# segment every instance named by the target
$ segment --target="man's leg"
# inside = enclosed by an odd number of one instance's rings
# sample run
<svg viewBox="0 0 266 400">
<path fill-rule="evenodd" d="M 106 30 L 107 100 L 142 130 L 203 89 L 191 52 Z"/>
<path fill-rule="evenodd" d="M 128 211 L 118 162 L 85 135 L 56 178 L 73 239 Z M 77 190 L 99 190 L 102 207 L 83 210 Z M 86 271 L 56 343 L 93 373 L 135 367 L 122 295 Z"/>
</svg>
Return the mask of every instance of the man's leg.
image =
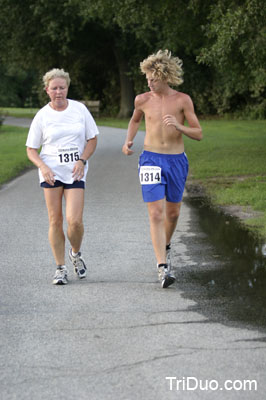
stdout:
<svg viewBox="0 0 266 400">
<path fill-rule="evenodd" d="M 67 235 L 72 247 L 72 251 L 75 253 L 78 253 L 80 249 L 84 232 L 83 219 L 84 197 L 84 189 L 75 188 L 73 189 L 65 189 L 64 193 L 66 202 L 66 218 L 68 226 L 67 231 Z"/>
<path fill-rule="evenodd" d="M 63 187 L 57 187 L 55 188 L 44 188 L 44 194 L 48 212 L 49 224 L 49 231 L 48 235 L 53 254 L 57 265 L 65 265 L 65 238 L 63 230 L 63 222 L 62 205 Z"/>
<path fill-rule="evenodd" d="M 158 264 L 162 264 L 166 263 L 166 243 L 165 220 L 165 199 L 147 203 L 148 207 L 148 211 L 150 223 L 150 230 L 152 242 L 156 258 Z"/>
<path fill-rule="evenodd" d="M 176 228 L 180 212 L 181 204 L 181 202 L 177 203 L 170 202 L 166 201 L 165 222 L 166 242 L 166 244 L 170 244 L 171 239 L 174 232 Z"/>
<path fill-rule="evenodd" d="M 174 283 L 175 279 L 174 275 L 170 272 L 170 266 L 167 265 L 166 260 L 166 238 L 165 221 L 166 217 L 165 215 L 166 205 L 165 199 L 164 199 L 148 203 L 148 208 L 150 223 L 150 227 L 151 237 L 157 262 L 158 271 L 159 279 L 163 288 L 166 288 Z"/>
</svg>

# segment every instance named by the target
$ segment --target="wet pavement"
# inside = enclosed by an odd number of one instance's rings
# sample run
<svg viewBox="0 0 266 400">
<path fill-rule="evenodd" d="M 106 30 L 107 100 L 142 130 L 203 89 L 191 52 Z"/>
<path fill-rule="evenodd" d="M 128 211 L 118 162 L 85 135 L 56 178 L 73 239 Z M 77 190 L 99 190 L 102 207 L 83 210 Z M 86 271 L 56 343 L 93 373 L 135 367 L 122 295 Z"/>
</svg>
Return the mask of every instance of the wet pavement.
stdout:
<svg viewBox="0 0 266 400">
<path fill-rule="evenodd" d="M 249 232 L 240 222 L 237 218 L 226 215 L 218 209 L 213 207 L 203 198 L 187 198 L 187 202 L 193 212 L 194 230 L 197 226 L 198 233 L 191 244 L 189 240 L 183 239 L 187 246 L 193 246 L 192 252 L 202 260 L 202 248 L 205 253 L 203 262 L 191 267 L 181 268 L 179 276 L 187 298 L 191 298 L 197 302 L 197 306 L 210 318 L 214 320 L 237 326 L 245 326 L 266 332 L 266 264 L 265 241 Z"/>
<path fill-rule="evenodd" d="M 266 360 L 265 307 L 265 266 L 260 243 L 254 240 L 230 218 L 216 212 L 197 199 L 191 199 L 185 195 L 179 223 L 172 242 L 173 258 L 178 283 L 164 291 L 158 283 L 154 257 L 149 235 L 147 210 L 142 201 L 136 169 L 143 141 L 143 132 L 138 133 L 134 147 L 136 154 L 127 158 L 120 153 L 126 131 L 102 127 L 97 151 L 92 160 L 87 182 L 84 216 L 85 232 L 82 250 L 88 264 L 89 276 L 83 282 L 74 278 L 70 265 L 70 284 L 63 287 L 54 287 L 51 282 L 55 267 L 47 238 L 48 224 L 45 205 L 35 169 L 14 180 L 0 191 L 0 239 L 3 255 L 0 261 L 0 345 L 0 398 L 4 400 L 52 400 L 62 399 L 123 400 L 214 399 L 262 400 L 265 396 L 266 384 L 265 364 Z M 244 389 L 244 380 L 253 381 L 251 390 Z M 231 388 L 224 388 L 227 380 L 231 381 Z"/>
</svg>

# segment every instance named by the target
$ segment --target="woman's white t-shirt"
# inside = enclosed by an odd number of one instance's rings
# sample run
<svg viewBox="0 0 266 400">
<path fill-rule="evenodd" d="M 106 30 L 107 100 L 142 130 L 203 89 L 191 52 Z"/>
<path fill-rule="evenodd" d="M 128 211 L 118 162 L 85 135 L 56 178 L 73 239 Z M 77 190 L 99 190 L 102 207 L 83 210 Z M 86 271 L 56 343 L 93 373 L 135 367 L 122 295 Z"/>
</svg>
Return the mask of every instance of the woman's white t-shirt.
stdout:
<svg viewBox="0 0 266 400">
<path fill-rule="evenodd" d="M 68 99 L 68 107 L 62 111 L 56 111 L 48 104 L 38 111 L 31 124 L 26 144 L 26 146 L 37 149 L 41 148 L 40 156 L 44 163 L 48 165 L 55 174 L 55 179 L 68 184 L 72 184 L 74 180 L 72 176 L 74 165 L 83 152 L 88 140 L 93 138 L 99 134 L 98 129 L 94 120 L 87 108 L 80 102 Z M 84 169 L 84 177 L 81 179 L 85 182 L 88 169 L 88 161 Z M 39 173 L 40 183 L 45 181 L 39 168 Z"/>
</svg>

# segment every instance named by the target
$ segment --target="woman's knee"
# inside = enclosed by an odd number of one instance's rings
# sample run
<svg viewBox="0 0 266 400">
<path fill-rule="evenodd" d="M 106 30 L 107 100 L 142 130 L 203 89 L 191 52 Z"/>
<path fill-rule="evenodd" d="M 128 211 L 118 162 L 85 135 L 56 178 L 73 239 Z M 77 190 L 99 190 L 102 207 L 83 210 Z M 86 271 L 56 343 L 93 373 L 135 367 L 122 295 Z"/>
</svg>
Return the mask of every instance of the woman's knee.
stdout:
<svg viewBox="0 0 266 400">
<path fill-rule="evenodd" d="M 83 223 L 81 219 L 78 219 L 68 218 L 67 222 L 68 226 L 68 228 L 72 231 L 80 231 L 80 229 L 83 229 Z"/>
<path fill-rule="evenodd" d="M 49 215 L 49 224 L 50 228 L 57 229 L 62 229 L 63 225 L 63 216 L 61 215 Z"/>
</svg>

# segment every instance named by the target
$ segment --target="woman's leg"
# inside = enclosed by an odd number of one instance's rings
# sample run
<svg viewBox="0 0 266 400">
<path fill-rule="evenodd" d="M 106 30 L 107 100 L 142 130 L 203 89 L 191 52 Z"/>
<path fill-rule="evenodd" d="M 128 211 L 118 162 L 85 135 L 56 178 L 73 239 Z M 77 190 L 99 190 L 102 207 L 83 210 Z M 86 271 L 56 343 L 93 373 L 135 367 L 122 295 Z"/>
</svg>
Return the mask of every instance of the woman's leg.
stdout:
<svg viewBox="0 0 266 400">
<path fill-rule="evenodd" d="M 78 253 L 80 249 L 83 237 L 84 231 L 83 220 L 84 198 L 84 189 L 76 188 L 71 189 L 65 189 L 64 194 L 66 202 L 66 218 L 68 226 L 67 231 L 67 235 L 69 240 L 71 244 L 72 250 L 74 253 Z"/>
<path fill-rule="evenodd" d="M 49 224 L 49 231 L 48 235 L 53 254 L 57 265 L 65 265 L 65 236 L 63 230 L 63 222 L 62 205 L 63 187 L 57 187 L 55 188 L 44 188 L 44 194 L 48 212 Z"/>
</svg>

